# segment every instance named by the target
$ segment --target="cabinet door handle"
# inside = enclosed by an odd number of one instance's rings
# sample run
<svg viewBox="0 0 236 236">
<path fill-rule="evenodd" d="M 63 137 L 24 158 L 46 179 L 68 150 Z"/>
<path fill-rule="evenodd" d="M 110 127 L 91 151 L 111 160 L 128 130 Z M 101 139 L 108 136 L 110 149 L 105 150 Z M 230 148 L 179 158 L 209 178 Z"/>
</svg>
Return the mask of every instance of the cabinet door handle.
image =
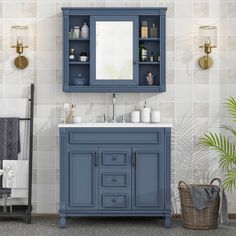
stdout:
<svg viewBox="0 0 236 236">
<path fill-rule="evenodd" d="M 94 152 L 94 166 L 97 167 L 98 165 L 98 159 L 97 152 Z"/>
<path fill-rule="evenodd" d="M 117 179 L 116 178 L 112 178 L 112 182 L 117 182 Z"/>
<path fill-rule="evenodd" d="M 136 152 L 132 154 L 132 166 L 136 166 L 136 162 L 137 152 Z"/>
</svg>

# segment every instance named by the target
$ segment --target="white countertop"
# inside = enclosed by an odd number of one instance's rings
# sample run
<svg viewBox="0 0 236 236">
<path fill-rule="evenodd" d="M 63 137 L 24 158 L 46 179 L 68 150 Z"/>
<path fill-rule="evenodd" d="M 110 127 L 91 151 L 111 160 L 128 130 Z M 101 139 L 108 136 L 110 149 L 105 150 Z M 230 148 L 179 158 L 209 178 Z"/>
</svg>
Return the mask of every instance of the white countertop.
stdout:
<svg viewBox="0 0 236 236">
<path fill-rule="evenodd" d="M 168 123 L 163 123 L 159 122 L 161 123 L 81 123 L 65 124 L 63 123 L 58 125 L 59 128 L 75 128 L 73 127 L 82 128 L 86 127 L 101 128 L 99 127 L 108 128 L 117 128 L 115 127 L 122 128 L 133 128 L 131 127 L 138 128 L 156 128 L 173 127 L 173 125 Z"/>
</svg>

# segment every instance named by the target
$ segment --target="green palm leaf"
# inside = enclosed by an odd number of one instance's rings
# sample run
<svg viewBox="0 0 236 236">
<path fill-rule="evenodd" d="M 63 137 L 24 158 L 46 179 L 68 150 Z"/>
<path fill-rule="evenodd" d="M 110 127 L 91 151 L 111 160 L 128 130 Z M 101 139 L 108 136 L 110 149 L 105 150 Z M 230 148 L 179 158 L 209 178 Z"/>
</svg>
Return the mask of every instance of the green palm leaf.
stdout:
<svg viewBox="0 0 236 236">
<path fill-rule="evenodd" d="M 228 111 L 228 112 L 231 116 L 234 122 L 235 121 L 236 123 L 236 100 L 232 97 L 228 97 L 230 98 L 226 99 L 225 105 Z"/>
<path fill-rule="evenodd" d="M 235 189 L 236 185 L 236 168 L 233 168 L 229 170 L 228 171 L 226 174 L 226 178 L 224 182 L 225 185 L 228 190 L 232 190 L 233 186 Z"/>
<path fill-rule="evenodd" d="M 222 134 L 218 135 L 215 133 L 211 133 L 211 132 L 208 134 L 204 134 L 202 138 L 200 138 L 200 146 L 205 147 L 207 147 L 218 152 L 219 153 L 221 157 L 219 161 L 219 164 L 222 169 L 222 170 L 226 172 L 226 178 L 224 182 L 224 186 L 229 190 L 232 190 L 232 187 L 235 186 L 236 178 L 236 148 L 235 144 L 229 142 L 229 140 L 225 137 L 221 135 Z"/>
<path fill-rule="evenodd" d="M 232 126 L 222 125 L 221 128 L 226 129 L 224 130 L 231 132 L 236 138 L 236 130 L 231 127 Z"/>
</svg>

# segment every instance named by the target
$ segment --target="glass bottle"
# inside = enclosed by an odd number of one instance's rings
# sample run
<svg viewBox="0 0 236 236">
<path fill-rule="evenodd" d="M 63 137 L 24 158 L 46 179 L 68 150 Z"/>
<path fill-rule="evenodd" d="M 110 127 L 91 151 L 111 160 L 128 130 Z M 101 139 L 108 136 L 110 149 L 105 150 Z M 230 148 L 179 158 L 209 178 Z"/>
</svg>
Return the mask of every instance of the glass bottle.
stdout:
<svg viewBox="0 0 236 236">
<path fill-rule="evenodd" d="M 143 42 L 142 41 L 140 46 L 139 53 L 139 58 L 140 62 L 143 62 L 147 61 L 147 49 L 145 47 Z"/>
<path fill-rule="evenodd" d="M 69 39 L 73 39 L 74 37 L 74 30 L 75 29 L 71 28 L 69 34 Z"/>
<path fill-rule="evenodd" d="M 157 38 L 157 27 L 155 25 L 154 23 L 150 29 L 150 37 L 153 38 Z"/>
<path fill-rule="evenodd" d="M 69 61 L 74 62 L 72 61 L 76 61 L 77 58 L 75 53 L 75 49 L 71 48 L 69 54 Z"/>
<path fill-rule="evenodd" d="M 85 21 L 84 24 L 82 28 L 81 29 L 81 38 L 89 38 L 89 28 L 86 23 Z"/>
<path fill-rule="evenodd" d="M 148 22 L 146 21 L 142 21 L 141 32 L 141 38 L 148 38 Z"/>
<path fill-rule="evenodd" d="M 150 62 L 154 62 L 154 55 L 153 50 L 150 55 Z"/>
</svg>

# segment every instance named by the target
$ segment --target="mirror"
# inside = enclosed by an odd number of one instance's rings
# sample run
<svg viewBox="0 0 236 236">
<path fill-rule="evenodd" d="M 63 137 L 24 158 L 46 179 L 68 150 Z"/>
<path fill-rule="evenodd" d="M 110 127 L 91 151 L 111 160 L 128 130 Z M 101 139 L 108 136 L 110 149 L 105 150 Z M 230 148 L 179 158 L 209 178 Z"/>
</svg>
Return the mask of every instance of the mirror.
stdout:
<svg viewBox="0 0 236 236">
<path fill-rule="evenodd" d="M 96 21 L 96 80 L 133 80 L 133 21 Z"/>
</svg>

